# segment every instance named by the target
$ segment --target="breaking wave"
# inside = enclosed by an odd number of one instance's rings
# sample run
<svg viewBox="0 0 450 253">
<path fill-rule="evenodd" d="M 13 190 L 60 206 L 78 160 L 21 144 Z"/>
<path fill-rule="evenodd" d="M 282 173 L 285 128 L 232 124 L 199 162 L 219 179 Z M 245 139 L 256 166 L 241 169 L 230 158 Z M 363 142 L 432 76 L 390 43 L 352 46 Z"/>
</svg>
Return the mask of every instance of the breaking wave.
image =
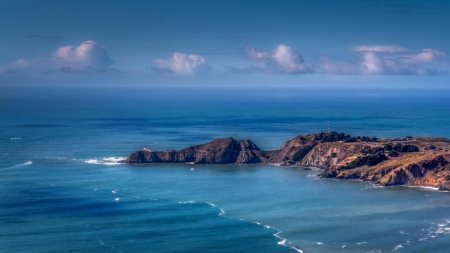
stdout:
<svg viewBox="0 0 450 253">
<path fill-rule="evenodd" d="M 84 160 L 85 163 L 92 164 L 112 165 L 117 165 L 121 163 L 126 158 L 122 157 L 108 157 L 104 158 L 97 158 Z"/>
</svg>

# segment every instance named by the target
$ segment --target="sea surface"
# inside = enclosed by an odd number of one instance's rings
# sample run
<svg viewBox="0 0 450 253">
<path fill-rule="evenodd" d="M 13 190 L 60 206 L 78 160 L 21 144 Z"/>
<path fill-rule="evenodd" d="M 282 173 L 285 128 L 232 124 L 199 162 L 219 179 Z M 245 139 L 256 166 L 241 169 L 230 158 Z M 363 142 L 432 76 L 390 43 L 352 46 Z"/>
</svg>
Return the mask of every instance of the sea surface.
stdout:
<svg viewBox="0 0 450 253">
<path fill-rule="evenodd" d="M 261 88 L 134 88 L 127 92 L 119 88 L 0 88 L 0 252 L 306 252 L 450 252 L 450 193 L 427 188 L 397 187 L 379 187 L 368 182 L 321 179 L 317 177 L 319 170 L 304 170 L 300 168 L 258 165 L 230 165 L 158 164 L 133 166 L 116 163 L 134 151 L 147 147 L 154 150 L 178 149 L 224 137 L 253 140 L 262 149 L 277 149 L 287 140 L 300 134 L 327 131 L 329 121 L 330 130 L 351 134 L 382 137 L 431 136 L 450 137 L 450 90 L 400 89 L 279 89 Z"/>
</svg>

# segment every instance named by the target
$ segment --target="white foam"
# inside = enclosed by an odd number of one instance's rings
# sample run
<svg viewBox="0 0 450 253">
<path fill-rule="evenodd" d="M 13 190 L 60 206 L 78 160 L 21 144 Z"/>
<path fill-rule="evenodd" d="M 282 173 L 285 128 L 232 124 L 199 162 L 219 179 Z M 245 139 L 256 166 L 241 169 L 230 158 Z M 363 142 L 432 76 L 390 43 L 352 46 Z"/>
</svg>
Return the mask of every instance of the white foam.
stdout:
<svg viewBox="0 0 450 253">
<path fill-rule="evenodd" d="M 427 186 L 405 186 L 408 187 L 413 188 L 417 188 L 421 189 L 426 190 L 438 191 L 439 189 L 439 187 Z"/>
<path fill-rule="evenodd" d="M 21 140 L 23 138 L 9 138 L 12 140 Z"/>
<path fill-rule="evenodd" d="M 295 250 L 300 253 L 304 253 L 303 252 L 302 250 L 295 247 L 295 246 L 291 246 L 293 247 L 289 247 L 294 250 Z"/>
<path fill-rule="evenodd" d="M 323 243 L 321 242 L 317 242 L 317 245 L 323 245 Z"/>
<path fill-rule="evenodd" d="M 403 248 L 402 244 L 400 244 L 396 246 L 393 251 L 395 251 L 401 248 Z"/>
<path fill-rule="evenodd" d="M 219 215 L 221 216 L 226 213 L 224 210 L 225 209 L 220 208 L 220 212 Z"/>
<path fill-rule="evenodd" d="M 212 203 L 208 202 L 205 202 L 208 204 L 213 207 L 217 206 L 216 205 Z"/>
<path fill-rule="evenodd" d="M 119 201 L 121 199 L 119 198 L 115 198 L 115 201 Z"/>
<path fill-rule="evenodd" d="M 277 243 L 277 244 L 285 246 L 286 244 L 286 239 L 283 239 L 283 240 Z"/>
<path fill-rule="evenodd" d="M 30 165 L 32 164 L 32 161 L 27 161 L 29 162 L 26 162 L 22 164 L 19 164 L 9 167 L 3 169 L 14 169 Z"/>
<path fill-rule="evenodd" d="M 114 190 L 110 192 L 114 193 L 112 194 L 114 194 L 118 193 Z"/>
<path fill-rule="evenodd" d="M 262 225 L 266 228 L 271 228 L 271 227 L 267 225 Z"/>
<path fill-rule="evenodd" d="M 97 158 L 84 160 L 85 163 L 92 164 L 112 165 L 117 165 L 125 159 L 125 157 L 107 157 L 105 158 Z"/>
</svg>

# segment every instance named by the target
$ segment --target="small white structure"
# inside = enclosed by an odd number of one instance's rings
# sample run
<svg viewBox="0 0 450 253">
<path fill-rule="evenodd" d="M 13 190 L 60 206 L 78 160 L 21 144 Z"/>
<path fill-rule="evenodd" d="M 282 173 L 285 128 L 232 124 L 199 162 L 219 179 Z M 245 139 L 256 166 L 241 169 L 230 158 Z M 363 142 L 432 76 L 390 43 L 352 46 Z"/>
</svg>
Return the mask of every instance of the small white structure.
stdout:
<svg viewBox="0 0 450 253">
<path fill-rule="evenodd" d="M 143 151 L 151 152 L 151 150 L 146 147 L 145 148 L 144 146 Z"/>
</svg>

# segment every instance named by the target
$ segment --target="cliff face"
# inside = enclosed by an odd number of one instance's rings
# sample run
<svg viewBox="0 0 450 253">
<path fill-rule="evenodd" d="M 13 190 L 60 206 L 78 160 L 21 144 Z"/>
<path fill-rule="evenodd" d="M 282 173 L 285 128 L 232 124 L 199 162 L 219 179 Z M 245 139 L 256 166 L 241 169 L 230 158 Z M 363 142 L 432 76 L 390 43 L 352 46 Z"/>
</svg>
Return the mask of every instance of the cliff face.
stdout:
<svg viewBox="0 0 450 253">
<path fill-rule="evenodd" d="M 450 185 L 450 153 L 433 154 L 419 154 L 421 157 L 411 157 L 397 158 L 381 163 L 375 166 L 364 166 L 348 170 L 334 167 L 328 169 L 320 175 L 323 176 L 321 177 L 343 179 L 360 179 L 377 183 L 384 186 L 402 185 L 421 186 L 431 186 L 438 187 L 442 190 L 448 189 Z"/>
<path fill-rule="evenodd" d="M 288 165 L 292 165 L 296 163 L 301 161 L 306 154 L 315 146 L 320 142 L 309 136 L 305 137 L 303 134 L 292 139 L 287 141 L 277 150 L 269 151 L 265 151 L 265 163 L 274 163 Z"/>
<path fill-rule="evenodd" d="M 163 151 L 137 151 L 130 155 L 124 162 L 133 164 L 146 163 L 187 163 L 192 162 L 198 164 L 217 164 L 240 163 L 261 163 L 265 159 L 263 156 L 263 151 L 250 140 L 236 140 L 232 138 L 221 138 L 205 144 L 192 146 L 178 151 L 171 150 Z"/>
<path fill-rule="evenodd" d="M 319 144 L 312 149 L 298 164 L 302 166 L 307 166 L 319 168 L 326 169 L 333 167 L 347 159 L 358 155 L 364 146 L 364 143 L 350 143 L 352 144 L 337 142 L 332 142 L 330 143 L 323 143 Z"/>
<path fill-rule="evenodd" d="M 266 151 L 261 150 L 257 145 L 250 140 L 236 140 L 232 138 L 221 138 L 205 144 L 192 146 L 178 151 L 171 150 L 163 151 L 152 151 L 146 150 L 134 152 L 122 162 L 131 164 L 152 163 L 184 163 L 207 164 L 252 164 L 259 163 L 268 164 L 273 163 L 287 166 L 292 165 L 307 167 L 315 167 L 324 169 L 320 176 L 326 178 L 349 179 L 360 179 L 377 183 L 384 186 L 401 185 L 424 185 L 438 187 L 442 190 L 450 190 L 450 140 L 443 138 L 417 138 L 399 141 L 395 139 L 393 144 L 390 140 L 379 141 L 367 138 L 368 141 L 348 141 L 349 137 L 342 134 L 332 133 L 301 135 L 284 143 L 278 150 Z M 413 147 L 413 152 L 407 151 L 392 152 L 386 149 L 385 145 L 391 145 L 394 150 L 404 150 L 400 146 Z M 339 138 L 347 138 L 347 141 L 340 141 Z"/>
</svg>

